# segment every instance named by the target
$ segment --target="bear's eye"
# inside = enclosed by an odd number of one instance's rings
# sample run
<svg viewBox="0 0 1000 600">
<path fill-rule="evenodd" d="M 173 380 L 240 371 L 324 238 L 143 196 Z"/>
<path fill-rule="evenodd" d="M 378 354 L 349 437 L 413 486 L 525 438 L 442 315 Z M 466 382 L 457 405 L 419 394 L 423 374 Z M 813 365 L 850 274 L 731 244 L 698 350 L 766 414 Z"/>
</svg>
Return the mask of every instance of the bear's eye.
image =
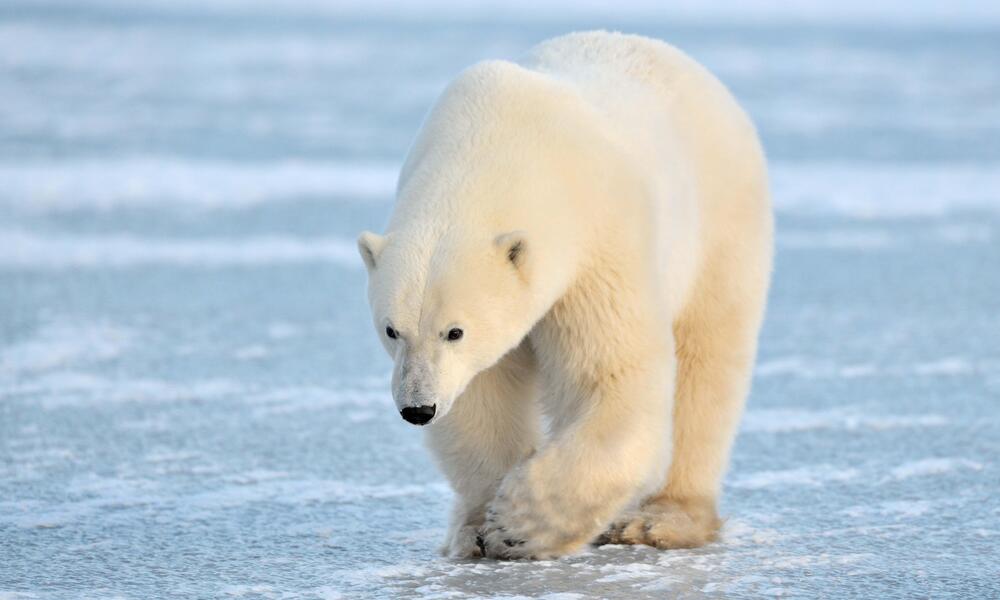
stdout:
<svg viewBox="0 0 1000 600">
<path fill-rule="evenodd" d="M 456 341 L 462 338 L 464 333 L 462 329 L 458 328 L 453 328 L 447 332 L 447 341 Z"/>
<path fill-rule="evenodd" d="M 392 328 L 391 326 L 387 326 L 385 330 L 385 332 L 388 337 L 392 339 L 397 339 L 398 335 L 397 331 Z"/>
</svg>

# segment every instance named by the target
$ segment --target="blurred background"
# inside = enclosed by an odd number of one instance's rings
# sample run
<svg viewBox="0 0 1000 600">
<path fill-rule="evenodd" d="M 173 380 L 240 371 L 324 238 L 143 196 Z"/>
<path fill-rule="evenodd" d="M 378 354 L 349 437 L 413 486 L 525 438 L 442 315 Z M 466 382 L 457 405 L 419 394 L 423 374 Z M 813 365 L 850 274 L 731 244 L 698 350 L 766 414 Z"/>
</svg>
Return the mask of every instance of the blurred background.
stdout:
<svg viewBox="0 0 1000 600">
<path fill-rule="evenodd" d="M 1000 594 L 1000 418 L 1000 7 L 990 2 L 593 2 L 319 2 L 5 0 L 0 5 L 0 598 L 156 597 L 375 598 L 761 596 L 986 597 Z M 589 27 L 615 29 L 663 38 L 693 55 L 728 84 L 758 124 L 769 157 L 778 227 L 775 277 L 753 390 L 727 482 L 722 511 L 729 516 L 724 542 L 689 552 L 611 546 L 546 563 L 453 563 L 438 558 L 451 495 L 413 428 L 398 418 L 387 389 L 390 364 L 371 328 L 354 238 L 361 229 L 380 230 L 390 212 L 396 172 L 427 108 L 457 71 L 482 58 L 516 58 L 538 40 Z"/>
</svg>

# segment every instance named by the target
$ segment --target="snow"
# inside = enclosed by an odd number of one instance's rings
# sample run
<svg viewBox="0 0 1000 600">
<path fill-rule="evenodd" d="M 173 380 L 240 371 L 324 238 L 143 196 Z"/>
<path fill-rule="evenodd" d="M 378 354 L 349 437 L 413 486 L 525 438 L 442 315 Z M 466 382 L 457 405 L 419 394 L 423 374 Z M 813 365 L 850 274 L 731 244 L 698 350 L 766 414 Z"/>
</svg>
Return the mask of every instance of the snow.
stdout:
<svg viewBox="0 0 1000 600">
<path fill-rule="evenodd" d="M 1000 126 L 997 9 L 985 3 L 739 3 L 609 3 L 550 3 L 435 3 L 171 1 L 45 0 L 0 5 L 0 576 L 0 599 L 200 597 L 263 598 L 448 598 L 879 597 L 993 597 L 1000 594 L 1000 415 L 1000 275 Z M 456 71 L 481 57 L 514 57 L 540 38 L 594 25 L 628 29 L 673 40 L 720 75 L 754 115 L 769 153 L 778 231 L 775 278 L 750 399 L 723 492 L 723 540 L 694 551 L 606 545 L 560 560 L 536 562 L 449 561 L 439 556 L 452 496 L 415 429 L 398 418 L 388 391 L 391 367 L 371 328 L 354 238 L 361 229 L 381 229 L 390 208 L 397 170 L 426 108 Z"/>
</svg>

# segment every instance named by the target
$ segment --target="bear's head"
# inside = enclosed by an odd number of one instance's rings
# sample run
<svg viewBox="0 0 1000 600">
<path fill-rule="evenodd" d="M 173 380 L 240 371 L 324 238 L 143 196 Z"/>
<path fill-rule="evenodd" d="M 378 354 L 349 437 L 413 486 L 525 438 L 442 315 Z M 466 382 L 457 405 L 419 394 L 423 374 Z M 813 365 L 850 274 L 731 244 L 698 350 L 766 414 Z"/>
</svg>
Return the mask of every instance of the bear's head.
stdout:
<svg viewBox="0 0 1000 600">
<path fill-rule="evenodd" d="M 368 294 L 376 332 L 394 363 L 392 394 L 403 419 L 422 426 L 443 417 L 477 374 L 490 367 L 521 342 L 538 317 L 532 313 L 531 248 L 525 232 L 518 231 L 481 236 L 455 230 L 440 232 L 430 228 L 410 227 L 381 236 L 367 231 L 358 237 L 358 247 L 369 274 Z"/>
</svg>

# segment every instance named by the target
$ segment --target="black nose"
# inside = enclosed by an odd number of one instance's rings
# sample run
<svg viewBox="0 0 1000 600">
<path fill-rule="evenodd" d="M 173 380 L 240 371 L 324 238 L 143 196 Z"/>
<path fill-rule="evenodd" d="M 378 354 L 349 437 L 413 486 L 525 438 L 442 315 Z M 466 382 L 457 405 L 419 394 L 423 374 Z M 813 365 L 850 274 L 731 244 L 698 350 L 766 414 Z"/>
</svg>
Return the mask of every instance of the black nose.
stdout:
<svg viewBox="0 0 1000 600">
<path fill-rule="evenodd" d="M 424 405 L 413 407 L 405 407 L 400 412 L 403 419 L 412 424 L 419 425 L 423 425 L 427 423 L 434 417 L 436 410 L 436 405 Z"/>
</svg>

